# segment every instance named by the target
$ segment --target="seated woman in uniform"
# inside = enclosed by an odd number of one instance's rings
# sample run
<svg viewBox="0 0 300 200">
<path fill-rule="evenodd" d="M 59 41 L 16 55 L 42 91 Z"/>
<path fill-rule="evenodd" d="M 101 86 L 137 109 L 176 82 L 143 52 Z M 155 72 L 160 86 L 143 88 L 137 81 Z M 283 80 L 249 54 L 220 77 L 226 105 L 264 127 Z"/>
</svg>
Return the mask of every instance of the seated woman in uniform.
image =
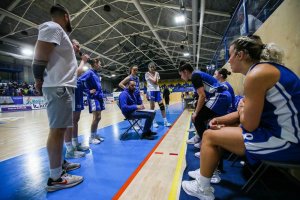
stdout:
<svg viewBox="0 0 300 200">
<path fill-rule="evenodd" d="M 202 142 L 202 148 L 200 158 L 200 175 L 193 181 L 183 181 L 182 186 L 185 192 L 200 199 L 214 199 L 213 189 L 210 185 L 210 180 L 216 167 L 220 159 L 220 147 L 241 156 L 245 155 L 251 164 L 264 160 L 293 163 L 300 163 L 300 130 L 299 126 L 300 116 L 300 81 L 296 74 L 281 64 L 282 57 L 282 53 L 276 45 L 272 44 L 263 44 L 259 36 L 243 36 L 233 41 L 229 50 L 230 55 L 229 62 L 233 72 L 245 74 L 244 89 L 244 98 L 240 101 L 237 112 L 231 113 L 225 116 L 212 119 L 210 123 L 210 129 L 204 132 Z M 241 127 L 229 127 L 236 122 L 241 122 Z"/>
</svg>

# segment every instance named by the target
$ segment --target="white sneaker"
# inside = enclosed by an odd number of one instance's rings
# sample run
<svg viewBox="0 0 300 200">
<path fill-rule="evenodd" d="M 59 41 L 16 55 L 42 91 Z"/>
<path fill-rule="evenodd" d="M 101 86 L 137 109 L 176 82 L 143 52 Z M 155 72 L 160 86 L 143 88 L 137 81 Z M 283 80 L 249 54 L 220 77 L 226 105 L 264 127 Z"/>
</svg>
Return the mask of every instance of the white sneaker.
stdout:
<svg viewBox="0 0 300 200">
<path fill-rule="evenodd" d="M 196 152 L 194 155 L 196 156 L 194 157 L 200 158 L 200 152 Z"/>
<path fill-rule="evenodd" d="M 158 128 L 159 125 L 155 122 L 154 121 L 153 126 L 154 128 Z"/>
<path fill-rule="evenodd" d="M 201 147 L 201 142 L 197 142 L 199 143 L 194 144 L 194 147 L 200 149 Z"/>
<path fill-rule="evenodd" d="M 192 127 L 187 131 L 190 132 L 195 132 L 196 130 L 194 126 Z"/>
<path fill-rule="evenodd" d="M 85 156 L 85 152 L 79 151 L 78 151 L 74 148 L 70 151 L 67 150 L 65 156 L 65 158 L 80 158 Z"/>
<path fill-rule="evenodd" d="M 69 171 L 71 171 L 77 169 L 81 167 L 80 163 L 72 163 L 65 160 L 64 160 L 62 165 L 62 169 L 68 172 Z"/>
<path fill-rule="evenodd" d="M 75 147 L 77 151 L 85 151 L 89 150 L 89 146 L 84 146 L 80 143 L 79 142 L 77 146 L 74 146 L 74 149 Z"/>
<path fill-rule="evenodd" d="M 89 138 L 89 143 L 92 144 L 99 144 L 102 142 L 96 138 Z"/>
<path fill-rule="evenodd" d="M 195 136 L 186 141 L 187 144 L 195 144 L 199 142 L 200 140 L 200 138 L 196 133 Z"/>
<path fill-rule="evenodd" d="M 77 185 L 83 181 L 83 176 L 72 175 L 65 173 L 63 173 L 59 179 L 54 181 L 53 179 L 49 178 L 48 181 L 47 186 L 46 188 L 48 192 L 52 192 L 57 190 L 69 188 L 74 186 Z"/>
<path fill-rule="evenodd" d="M 220 172 L 217 170 L 215 170 L 212 177 L 210 182 L 216 184 L 220 182 L 221 181 L 220 174 L 219 176 Z M 199 180 L 200 174 L 200 168 L 198 169 L 193 171 L 189 171 L 188 174 L 191 178 L 196 179 L 198 178 Z"/>
<path fill-rule="evenodd" d="M 214 172 L 214 173 L 211 179 L 211 183 L 217 184 L 218 183 L 221 181 L 221 178 L 219 174 L 221 173 L 217 170 L 215 171 Z"/>
<path fill-rule="evenodd" d="M 95 138 L 97 139 L 101 142 L 105 141 L 104 140 L 104 138 L 99 135 L 96 135 Z"/>
<path fill-rule="evenodd" d="M 214 194 L 214 190 L 212 187 L 202 188 L 200 184 L 199 180 L 195 179 L 197 180 L 187 181 L 183 181 L 182 183 L 182 187 L 185 192 L 189 195 L 196 197 L 199 199 L 204 200 L 214 200 L 215 198 L 213 192 Z"/>
<path fill-rule="evenodd" d="M 164 126 L 167 127 L 173 126 L 172 125 L 172 124 L 168 122 L 164 122 Z"/>
</svg>

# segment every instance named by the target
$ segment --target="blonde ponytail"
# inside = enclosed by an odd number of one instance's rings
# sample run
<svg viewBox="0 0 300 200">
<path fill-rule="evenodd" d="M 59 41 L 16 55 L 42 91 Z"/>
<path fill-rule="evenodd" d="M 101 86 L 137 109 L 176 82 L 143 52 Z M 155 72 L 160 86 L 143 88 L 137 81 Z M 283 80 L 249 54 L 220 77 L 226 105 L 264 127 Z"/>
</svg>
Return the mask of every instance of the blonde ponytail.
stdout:
<svg viewBox="0 0 300 200">
<path fill-rule="evenodd" d="M 282 61 L 284 56 L 284 52 L 283 51 L 279 46 L 274 43 L 264 44 L 263 49 L 261 55 L 261 61 L 274 62 L 279 64 L 283 64 Z"/>
</svg>

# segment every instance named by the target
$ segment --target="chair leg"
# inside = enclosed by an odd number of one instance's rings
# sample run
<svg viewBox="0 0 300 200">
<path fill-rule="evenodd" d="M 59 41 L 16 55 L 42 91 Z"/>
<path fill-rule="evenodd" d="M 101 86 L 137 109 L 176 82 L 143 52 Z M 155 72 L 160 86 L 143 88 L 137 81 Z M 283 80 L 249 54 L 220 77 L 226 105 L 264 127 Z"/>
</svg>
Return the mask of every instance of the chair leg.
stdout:
<svg viewBox="0 0 300 200">
<path fill-rule="evenodd" d="M 139 134 L 139 130 L 138 130 L 133 126 L 138 125 L 141 131 L 142 129 L 142 127 L 138 124 L 139 120 L 140 119 L 135 119 L 131 120 L 127 119 L 128 123 L 129 121 L 130 127 L 128 127 L 126 131 L 122 134 L 120 138 L 123 139 L 125 139 L 128 134 L 128 131 L 129 133 L 130 129 L 133 129 L 137 135 L 141 138 L 141 135 Z"/>
<path fill-rule="evenodd" d="M 228 156 L 227 160 L 230 161 L 235 155 L 236 154 L 232 153 Z"/>
<path fill-rule="evenodd" d="M 239 157 L 238 155 L 234 155 L 236 156 L 233 160 L 231 166 L 235 166 L 233 165 L 238 161 Z"/>
<path fill-rule="evenodd" d="M 219 162 L 218 169 L 220 172 L 224 172 L 224 160 L 222 157 L 221 160 Z"/>
<path fill-rule="evenodd" d="M 261 177 L 268 168 L 270 166 L 263 163 L 262 162 L 250 178 L 245 184 L 242 188 L 242 192 L 243 191 L 246 193 L 248 193 L 252 188 L 255 184 Z"/>
<path fill-rule="evenodd" d="M 130 122 L 131 126 L 130 128 L 132 128 L 135 132 L 138 136 L 139 134 L 139 137 L 141 137 L 138 130 L 136 130 L 135 126 L 134 128 L 135 125 L 139 126 L 140 130 L 142 130 L 138 123 L 139 121 L 139 119 L 134 119 L 132 124 L 132 122 Z"/>
<path fill-rule="evenodd" d="M 131 126 L 128 128 L 127 129 L 121 136 L 121 139 L 125 139 L 129 131 L 132 127 Z"/>
</svg>

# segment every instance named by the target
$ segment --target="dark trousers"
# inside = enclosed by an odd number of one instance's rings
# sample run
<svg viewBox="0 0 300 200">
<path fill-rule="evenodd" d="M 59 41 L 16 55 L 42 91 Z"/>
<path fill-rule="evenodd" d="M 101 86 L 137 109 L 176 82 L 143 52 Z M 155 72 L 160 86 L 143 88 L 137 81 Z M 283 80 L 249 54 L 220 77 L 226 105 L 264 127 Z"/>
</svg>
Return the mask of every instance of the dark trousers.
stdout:
<svg viewBox="0 0 300 200">
<path fill-rule="evenodd" d="M 167 105 L 169 105 L 170 98 L 168 97 L 163 98 L 165 99 L 166 106 Z"/>
<path fill-rule="evenodd" d="M 207 124 L 208 120 L 209 120 L 217 116 L 217 114 L 205 106 L 204 105 L 197 115 L 197 118 L 196 116 L 194 124 L 197 131 L 197 133 L 202 140 L 203 131 L 204 132 L 207 128 Z"/>
<path fill-rule="evenodd" d="M 134 119 L 146 119 L 143 130 L 143 133 L 146 133 L 151 131 L 151 126 L 156 113 L 155 112 L 139 111 L 134 111 L 133 113 L 129 114 L 129 116 L 127 117 Z"/>
</svg>

